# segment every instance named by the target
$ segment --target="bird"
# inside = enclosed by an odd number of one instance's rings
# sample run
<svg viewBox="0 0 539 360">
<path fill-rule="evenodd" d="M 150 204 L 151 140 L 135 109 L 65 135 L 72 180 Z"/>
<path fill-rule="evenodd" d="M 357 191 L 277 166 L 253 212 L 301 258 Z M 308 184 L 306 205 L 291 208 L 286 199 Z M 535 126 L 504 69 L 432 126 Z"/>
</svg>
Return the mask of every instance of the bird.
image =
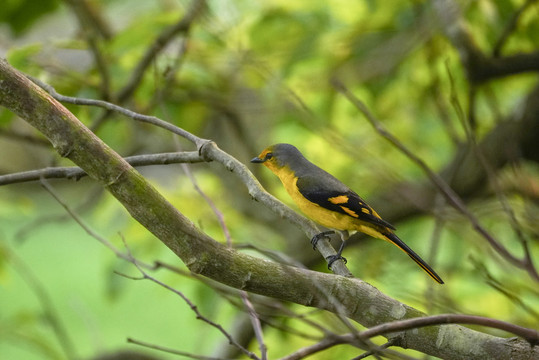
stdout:
<svg viewBox="0 0 539 360">
<path fill-rule="evenodd" d="M 261 163 L 278 176 L 287 192 L 304 214 L 319 224 L 332 230 L 322 232 L 314 236 L 311 241 L 314 249 L 320 238 L 338 231 L 341 235 L 342 243 L 336 255 L 327 257 L 329 270 L 335 261 L 342 260 L 346 263 L 346 259 L 341 254 L 350 235 L 360 232 L 376 238 L 384 240 L 398 247 L 417 263 L 431 278 L 440 284 L 444 283 L 440 276 L 417 254 L 394 233 L 395 227 L 386 221 L 355 192 L 335 177 L 306 159 L 300 151 L 292 144 L 280 143 L 268 147 L 250 161 L 252 163 Z"/>
</svg>

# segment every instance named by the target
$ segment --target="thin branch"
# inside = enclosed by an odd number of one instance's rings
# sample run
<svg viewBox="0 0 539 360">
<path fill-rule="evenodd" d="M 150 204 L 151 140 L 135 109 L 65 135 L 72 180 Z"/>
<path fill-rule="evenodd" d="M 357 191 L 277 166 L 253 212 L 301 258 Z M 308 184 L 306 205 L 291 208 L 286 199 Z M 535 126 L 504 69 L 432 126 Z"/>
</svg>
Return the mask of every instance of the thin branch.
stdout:
<svg viewBox="0 0 539 360">
<path fill-rule="evenodd" d="M 131 262 L 131 258 L 119 250 L 109 241 L 98 234 L 88 226 L 85 223 L 76 212 L 71 209 L 55 190 L 46 180 L 42 178 L 40 182 L 43 188 L 56 200 L 84 231 L 90 236 L 97 240 L 108 248 L 118 257 Z"/>
<path fill-rule="evenodd" d="M 497 78 L 527 72 L 534 72 L 539 71 L 539 51 L 535 51 L 530 53 L 523 53 L 502 57 L 489 57 L 484 54 L 474 40 L 465 23 L 461 15 L 459 6 L 457 2 L 453 0 L 437 0 L 433 3 L 438 15 L 439 21 L 447 37 L 458 51 L 462 62 L 465 68 L 469 80 L 473 83 L 480 83 Z"/>
<path fill-rule="evenodd" d="M 140 83 L 145 72 L 148 67 L 165 46 L 179 33 L 188 33 L 193 22 L 205 7 L 205 0 L 193 0 L 192 4 L 183 17 L 178 22 L 161 33 L 159 37 L 155 39 L 132 72 L 132 74 L 126 85 L 120 91 L 117 97 L 118 102 L 122 103 L 131 96 Z"/>
<path fill-rule="evenodd" d="M 146 348 L 152 349 L 171 354 L 178 355 L 194 359 L 201 360 L 227 360 L 227 359 L 211 357 L 203 356 L 189 353 L 161 346 L 138 340 L 131 338 L 127 338 L 127 342 L 130 343 L 142 346 Z"/>
<path fill-rule="evenodd" d="M 254 307 L 250 301 L 247 292 L 241 290 L 241 298 L 243 302 L 247 308 L 249 317 L 250 318 L 257 342 L 258 342 L 262 360 L 267 360 L 267 346 L 265 345 L 262 328 L 259 317 Z"/>
<path fill-rule="evenodd" d="M 56 91 L 53 87 L 33 77 L 27 77 L 34 83 L 45 90 L 54 98 L 59 101 L 76 105 L 101 107 L 107 110 L 113 111 L 132 119 L 140 122 L 152 124 L 165 129 L 190 141 L 200 147 L 206 140 L 201 139 L 192 134 L 187 131 L 154 116 L 143 115 L 106 101 L 65 96 L 58 93 Z"/>
<path fill-rule="evenodd" d="M 299 360 L 337 345 L 345 344 L 349 344 L 353 345 L 353 341 L 350 336 L 344 335 L 332 335 L 326 337 L 318 343 L 302 348 L 280 359 L 281 360 Z"/>
<path fill-rule="evenodd" d="M 111 30 L 101 13 L 97 11 L 95 4 L 89 3 L 85 0 L 66 0 L 77 18 L 79 23 L 80 32 L 87 43 L 90 51 L 93 56 L 96 67 L 99 73 L 100 85 L 100 92 L 103 99 L 110 100 L 110 74 L 105 57 L 100 47 L 100 39 L 110 39 L 111 35 Z"/>
<path fill-rule="evenodd" d="M 539 331 L 523 327 L 503 321 L 495 319 L 472 315 L 454 314 L 442 314 L 438 315 L 428 316 L 390 322 L 378 325 L 359 333 L 360 337 L 370 338 L 384 334 L 435 325 L 450 324 L 468 324 L 479 325 L 491 328 L 499 329 L 516 335 L 523 338 L 532 346 L 539 345 Z"/>
<path fill-rule="evenodd" d="M 383 351 L 394 345 L 395 341 L 394 340 L 390 340 L 376 348 L 376 349 L 369 351 L 366 352 L 352 359 L 353 360 L 361 360 L 366 358 L 372 355 L 376 352 L 383 352 L 384 356 L 385 355 L 393 352 L 391 351 Z M 410 360 L 414 360 L 417 358 L 414 358 L 398 353 L 398 358 Z"/>
<path fill-rule="evenodd" d="M 184 172 L 190 180 L 195 190 L 206 202 L 208 204 L 215 215 L 224 234 L 227 246 L 232 247 L 232 242 L 230 232 L 226 224 L 224 219 L 224 215 L 215 204 L 211 198 L 201 189 L 199 185 L 187 164 L 180 164 Z"/>
<path fill-rule="evenodd" d="M 522 266 L 534 280 L 539 281 L 539 274 L 534 266 L 529 247 L 528 242 L 523 233 L 520 225 L 513 210 L 510 205 L 505 194 L 502 190 L 493 168 L 484 153 L 478 146 L 476 132 L 475 107 L 477 90 L 476 85 L 471 84 L 469 94 L 469 105 L 468 118 L 466 119 L 458 98 L 452 74 L 446 61 L 446 68 L 449 76 L 451 87 L 451 96 L 452 102 L 466 136 L 468 142 L 480 165 L 484 170 L 489 183 L 492 186 L 497 197 L 502 206 L 503 211 L 508 215 L 509 222 L 521 244 L 524 251 L 524 258 L 521 260 Z"/>
<path fill-rule="evenodd" d="M 129 250 L 126 243 L 126 248 L 128 253 L 129 261 L 138 269 L 142 276 L 141 280 L 149 280 L 172 292 L 180 297 L 190 308 L 195 314 L 197 319 L 201 320 L 205 322 L 215 328 L 225 336 L 231 345 L 235 346 L 239 349 L 247 356 L 252 359 L 257 360 L 261 360 L 257 355 L 245 348 L 240 344 L 219 324 L 202 315 L 195 304 L 187 297 L 180 291 L 175 289 L 170 286 L 151 276 L 140 267 L 137 261 L 132 255 Z M 133 279 L 136 279 L 131 277 L 123 275 L 126 277 Z"/>
<path fill-rule="evenodd" d="M 35 232 L 38 228 L 52 225 L 53 224 L 59 224 L 72 218 L 68 212 L 55 213 L 57 212 L 46 212 L 45 214 L 41 215 L 20 227 L 18 231 L 14 234 L 14 238 L 21 244 L 28 238 L 31 233 Z M 100 186 L 95 186 L 87 191 L 79 200 L 81 201 L 73 208 L 73 212 L 80 214 L 95 208 L 105 190 Z"/>
<path fill-rule="evenodd" d="M 440 315 L 428 316 L 390 322 L 378 325 L 357 334 L 334 335 L 326 337 L 322 341 L 302 349 L 281 359 L 282 360 L 296 360 L 337 345 L 344 344 L 354 345 L 358 336 L 364 340 L 385 334 L 392 333 L 434 325 L 453 324 L 468 324 L 479 325 L 503 330 L 523 338 L 532 346 L 539 345 L 539 331 L 532 329 L 522 327 L 506 322 L 490 318 L 470 315 L 454 314 L 442 314 Z"/>
<path fill-rule="evenodd" d="M 187 35 L 194 21 L 200 14 L 206 5 L 206 0 L 193 0 L 190 7 L 182 18 L 175 24 L 165 29 L 154 41 L 148 48 L 134 69 L 131 73 L 132 74 L 126 85 L 121 89 L 115 97 L 116 102 L 121 105 L 127 101 L 134 93 L 142 81 L 145 72 L 162 50 L 179 34 L 183 34 Z M 110 110 L 100 115 L 90 127 L 92 131 L 96 131 L 103 124 L 110 114 Z"/>
<path fill-rule="evenodd" d="M 88 175 L 80 167 L 52 167 L 4 175 L 0 175 L 0 186 L 17 183 L 36 181 L 42 178 L 50 179 L 53 178 L 62 178 L 79 180 L 79 179 Z M 148 154 L 132 156 L 124 158 L 131 166 L 138 167 L 156 165 L 161 165 L 177 163 L 194 163 L 206 161 L 196 151 L 191 152 L 171 153 Z"/>
<path fill-rule="evenodd" d="M 493 57 L 499 57 L 501 53 L 502 47 L 506 44 L 507 40 L 513 31 L 515 31 L 517 27 L 522 14 L 534 3 L 538 0 L 527 0 L 511 17 L 511 18 L 504 28 L 493 49 Z"/>
<path fill-rule="evenodd" d="M 46 139 L 27 134 L 20 133 L 16 131 L 11 130 L 7 130 L 3 128 L 0 128 L 0 136 L 4 137 L 7 139 L 13 140 L 15 139 L 23 141 L 33 145 L 43 146 L 49 148 L 50 148 L 50 142 Z"/>
</svg>

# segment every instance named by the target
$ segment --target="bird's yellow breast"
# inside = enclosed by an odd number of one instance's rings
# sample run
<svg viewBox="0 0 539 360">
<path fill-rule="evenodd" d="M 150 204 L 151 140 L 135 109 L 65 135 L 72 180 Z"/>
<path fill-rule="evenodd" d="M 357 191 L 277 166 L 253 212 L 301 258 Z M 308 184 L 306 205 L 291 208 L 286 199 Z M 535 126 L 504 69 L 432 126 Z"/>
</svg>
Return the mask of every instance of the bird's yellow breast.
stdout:
<svg viewBox="0 0 539 360">
<path fill-rule="evenodd" d="M 359 231 L 370 233 L 371 229 L 361 224 L 357 219 L 345 214 L 344 214 L 327 209 L 305 198 L 300 192 L 297 186 L 298 178 L 293 171 L 286 167 L 277 169 L 275 168 L 271 169 L 279 178 L 286 190 L 297 205 L 304 214 L 321 225 L 332 229 L 341 230 L 349 230 L 350 232 Z"/>
</svg>

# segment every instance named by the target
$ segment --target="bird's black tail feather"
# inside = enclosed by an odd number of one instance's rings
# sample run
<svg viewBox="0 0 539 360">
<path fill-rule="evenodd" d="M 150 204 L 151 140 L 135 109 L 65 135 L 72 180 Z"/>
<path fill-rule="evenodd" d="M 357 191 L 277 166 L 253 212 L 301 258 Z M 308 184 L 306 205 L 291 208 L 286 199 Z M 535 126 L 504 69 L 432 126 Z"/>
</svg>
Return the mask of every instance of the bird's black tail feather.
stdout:
<svg viewBox="0 0 539 360">
<path fill-rule="evenodd" d="M 444 283 L 440 276 L 418 255 L 399 238 L 393 233 L 387 233 L 383 235 L 386 237 L 386 240 L 400 248 L 403 251 L 415 261 L 427 274 L 437 282 L 441 284 L 445 284 Z"/>
</svg>

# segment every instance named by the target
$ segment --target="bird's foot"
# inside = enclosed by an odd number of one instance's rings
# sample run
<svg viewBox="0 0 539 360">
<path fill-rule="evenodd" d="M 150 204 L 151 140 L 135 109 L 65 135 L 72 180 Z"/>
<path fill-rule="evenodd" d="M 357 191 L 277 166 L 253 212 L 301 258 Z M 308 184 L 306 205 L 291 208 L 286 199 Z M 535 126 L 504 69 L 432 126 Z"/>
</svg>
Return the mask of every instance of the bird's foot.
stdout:
<svg viewBox="0 0 539 360">
<path fill-rule="evenodd" d="M 313 247 L 313 250 L 315 250 L 317 244 L 320 239 L 328 235 L 330 235 L 335 233 L 336 232 L 331 230 L 329 231 L 325 231 L 318 234 L 312 237 L 311 241 L 310 241 Z"/>
<path fill-rule="evenodd" d="M 331 267 L 334 262 L 338 260 L 342 260 L 345 264 L 347 263 L 347 259 L 343 257 L 339 254 L 335 254 L 337 255 L 333 255 L 326 257 L 326 259 L 328 262 L 328 269 L 331 270 Z"/>
</svg>

